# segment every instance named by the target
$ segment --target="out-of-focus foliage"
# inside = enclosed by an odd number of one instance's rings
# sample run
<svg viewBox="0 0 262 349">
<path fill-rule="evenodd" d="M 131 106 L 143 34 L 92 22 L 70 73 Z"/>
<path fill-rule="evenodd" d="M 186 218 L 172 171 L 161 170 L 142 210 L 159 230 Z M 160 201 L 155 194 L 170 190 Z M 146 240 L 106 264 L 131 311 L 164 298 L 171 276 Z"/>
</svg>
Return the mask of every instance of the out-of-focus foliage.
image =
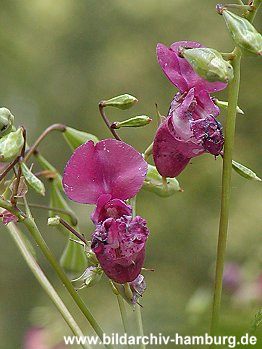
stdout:
<svg viewBox="0 0 262 349">
<path fill-rule="evenodd" d="M 7 107 L 16 117 L 17 123 L 26 126 L 31 143 L 44 128 L 55 122 L 60 122 L 96 135 L 100 140 L 110 135 L 99 117 L 98 101 L 128 92 L 140 100 L 131 111 L 107 109 L 112 121 L 123 120 L 136 114 L 154 116 L 156 101 L 162 114 L 167 112 L 171 100 L 176 91 L 164 76 L 156 61 L 155 48 L 158 41 L 168 45 L 177 40 L 194 40 L 224 52 L 230 51 L 234 47 L 222 18 L 215 13 L 216 1 L 170 0 L 161 1 L 157 0 L 56 0 L 2 0 L 0 15 L 0 71 L 1 83 L 0 94 L 1 106 Z M 215 259 L 221 183 L 221 160 L 205 155 L 195 159 L 179 177 L 179 182 L 184 191 L 168 198 L 161 198 L 152 193 L 143 191 L 138 197 L 137 209 L 148 221 L 151 231 L 147 252 L 146 266 L 156 270 L 145 274 L 148 287 L 143 299 L 145 332 L 178 333 L 185 334 L 206 332 L 208 328 L 209 307 L 200 315 L 189 313 L 193 303 L 192 298 L 200 287 L 200 303 L 207 299 L 211 284 Z M 30 312 L 34 306 L 50 304 L 20 256 L 6 230 L 1 226 L 0 347 L 11 349 L 20 347 L 24 332 L 30 325 Z M 261 270 L 261 186 L 259 182 L 250 182 L 233 173 L 232 201 L 227 260 L 240 264 L 245 272 L 247 286 L 253 285 Z M 261 147 L 261 64 L 259 59 L 244 56 L 239 104 L 246 114 L 238 117 L 234 157 L 261 175 L 262 170 Z M 107 282 L 102 281 L 94 287 L 80 291 L 105 329 L 109 332 L 120 326 L 120 321 L 116 301 Z M 246 333 L 258 308 L 256 301 L 234 302 L 224 299 L 223 322 L 225 332 Z M 40 146 L 41 152 L 61 171 L 70 155 L 70 149 L 66 150 L 64 141 L 59 133 L 54 133 Z M 144 129 L 120 129 L 122 137 L 142 152 L 150 144 L 157 125 L 156 119 Z M 64 237 L 46 225 L 46 212 L 34 210 L 46 239 L 59 258 L 65 243 Z M 72 204 L 79 216 L 82 230 L 88 237 L 93 228 L 89 219 L 90 209 L 83 205 Z M 41 259 L 43 266 L 47 268 L 50 279 L 57 280 L 45 261 Z M 261 14 L 254 20 L 258 30 L 261 23 Z M 226 90 L 217 97 L 226 101 Z M 32 196 L 31 202 L 42 200 L 37 196 Z M 251 293 L 247 289 L 242 298 Z M 223 124 L 224 110 L 220 118 Z"/>
</svg>

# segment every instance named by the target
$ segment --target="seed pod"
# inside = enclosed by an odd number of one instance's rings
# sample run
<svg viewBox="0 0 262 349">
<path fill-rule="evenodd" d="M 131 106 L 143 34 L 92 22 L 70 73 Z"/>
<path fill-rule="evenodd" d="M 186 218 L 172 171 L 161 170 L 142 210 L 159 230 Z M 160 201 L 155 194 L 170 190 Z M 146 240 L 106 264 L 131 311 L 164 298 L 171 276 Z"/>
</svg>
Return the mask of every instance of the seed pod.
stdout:
<svg viewBox="0 0 262 349">
<path fill-rule="evenodd" d="M 24 144 L 23 130 L 24 129 L 20 128 L 16 131 L 12 132 L 0 138 L 0 162 L 9 162 L 19 155 L 21 151 Z"/>
<path fill-rule="evenodd" d="M 21 163 L 21 167 L 23 175 L 26 181 L 35 191 L 43 196 L 45 196 L 45 189 L 44 185 L 40 179 L 36 177 L 26 165 L 25 163 Z"/>
<path fill-rule="evenodd" d="M 13 128 L 14 118 L 14 117 L 8 109 L 4 107 L 3 107 L 1 108 L 0 109 L 0 137 L 2 137 L 7 134 L 11 132 Z"/>
<path fill-rule="evenodd" d="M 114 122 L 111 127 L 114 129 L 118 129 L 122 127 L 139 127 L 144 126 L 150 123 L 152 120 L 151 118 L 145 115 L 140 115 L 142 116 L 138 116 L 119 122 Z"/>
<path fill-rule="evenodd" d="M 223 17 L 235 43 L 242 49 L 247 53 L 258 55 L 262 56 L 262 36 L 254 27 L 248 20 L 233 13 L 224 9 L 222 13 Z"/>
<path fill-rule="evenodd" d="M 180 53 L 188 62 L 192 67 L 197 74 L 202 77 L 206 80 L 212 82 L 219 81 L 227 83 L 233 79 L 234 75 L 233 68 L 230 63 L 224 60 L 221 54 L 217 51 L 213 49 L 209 48 L 195 48 L 189 49 L 181 48 Z"/>
<path fill-rule="evenodd" d="M 61 265 L 65 270 L 73 275 L 75 275 L 84 270 L 87 266 L 87 261 L 85 253 L 84 246 L 74 241 L 68 239 L 68 241 L 60 259 L 60 263 Z"/>
<path fill-rule="evenodd" d="M 167 197 L 171 196 L 177 192 L 181 192 L 182 191 L 180 187 L 179 183 L 176 178 L 167 178 L 166 185 L 163 184 L 163 179 L 161 175 L 158 172 L 155 166 L 148 164 L 148 169 L 146 177 L 143 185 L 143 189 L 153 192 L 156 194 L 161 197 Z"/>
<path fill-rule="evenodd" d="M 232 161 L 232 166 L 235 171 L 241 176 L 249 180 L 252 180 L 261 181 L 261 178 L 258 177 L 255 172 L 254 172 L 250 169 L 243 165 L 233 160 Z"/>
<path fill-rule="evenodd" d="M 125 110 L 130 108 L 138 102 L 138 100 L 133 96 L 128 94 L 124 94 L 112 98 L 108 100 L 104 101 L 103 101 L 99 104 L 104 107 L 111 106 L 111 107 L 115 107 L 119 109 Z"/>
<path fill-rule="evenodd" d="M 72 150 L 75 150 L 76 148 L 90 140 L 91 140 L 95 143 L 97 143 L 99 141 L 97 137 L 93 135 L 70 127 L 66 127 L 66 129 L 64 133 L 63 131 L 63 135 L 66 141 Z"/>
</svg>

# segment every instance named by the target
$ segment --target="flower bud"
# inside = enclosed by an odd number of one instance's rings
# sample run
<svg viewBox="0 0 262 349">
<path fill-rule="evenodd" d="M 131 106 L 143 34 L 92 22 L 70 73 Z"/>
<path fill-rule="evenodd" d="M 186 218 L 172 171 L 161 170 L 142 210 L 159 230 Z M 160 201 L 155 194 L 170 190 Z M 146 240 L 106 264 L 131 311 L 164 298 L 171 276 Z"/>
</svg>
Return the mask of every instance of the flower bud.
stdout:
<svg viewBox="0 0 262 349">
<path fill-rule="evenodd" d="M 43 196 L 45 196 L 45 189 L 44 185 L 40 179 L 36 177 L 26 165 L 25 163 L 21 163 L 21 167 L 23 175 L 26 181 L 30 186 L 32 188 L 38 193 Z"/>
<path fill-rule="evenodd" d="M 164 185 L 163 181 L 163 177 L 159 174 L 155 166 L 148 164 L 148 169 L 146 177 L 143 185 L 143 189 L 153 192 L 159 196 L 162 197 L 167 197 L 171 196 L 177 192 L 181 192 L 182 190 L 180 187 L 179 183 L 176 178 L 167 178 L 166 185 Z"/>
<path fill-rule="evenodd" d="M 128 94 L 124 94 L 112 98 L 108 100 L 100 102 L 100 105 L 103 107 L 112 106 L 110 107 L 115 107 L 119 109 L 125 110 L 130 108 L 138 102 L 138 101 L 135 97 Z"/>
<path fill-rule="evenodd" d="M 262 56 L 262 38 L 261 34 L 257 32 L 253 25 L 246 19 L 228 11 L 223 8 L 222 13 L 223 17 L 235 43 L 238 46 L 245 51 L 252 54 L 258 55 Z"/>
<path fill-rule="evenodd" d="M 233 68 L 230 63 L 224 60 L 221 54 L 217 51 L 210 48 L 206 48 L 193 48 L 191 49 L 181 48 L 180 53 L 188 62 L 192 67 L 197 74 L 206 80 L 212 82 L 219 81 L 227 83 L 232 80 L 234 75 Z"/>
<path fill-rule="evenodd" d="M 254 172 L 250 169 L 243 165 L 233 160 L 232 161 L 232 166 L 235 171 L 241 176 L 249 180 L 252 180 L 261 181 L 261 178 L 258 177 L 255 172 Z"/>
<path fill-rule="evenodd" d="M 97 137 L 93 135 L 70 127 L 66 127 L 66 129 L 63 133 L 63 135 L 66 141 L 72 150 L 74 150 L 83 144 L 90 140 L 91 140 L 95 143 L 97 143 L 99 141 Z"/>
<path fill-rule="evenodd" d="M 16 131 L 12 132 L 0 138 L 0 162 L 9 162 L 19 155 L 21 151 L 24 144 L 23 130 L 24 129 L 20 128 Z"/>
<path fill-rule="evenodd" d="M 115 122 L 110 126 L 114 129 L 118 129 L 122 127 L 139 127 L 144 126 L 150 123 L 152 120 L 151 118 L 145 115 L 140 115 L 142 116 L 138 116 L 119 122 Z"/>
<path fill-rule="evenodd" d="M 0 108 L 0 137 L 1 137 L 7 134 L 12 131 L 14 121 L 14 117 L 8 109 L 4 107 Z"/>
<path fill-rule="evenodd" d="M 55 217 L 48 218 L 48 225 L 51 226 L 56 226 L 60 225 L 60 218 L 59 216 L 55 216 Z"/>
<path fill-rule="evenodd" d="M 72 281 L 73 284 L 78 290 L 86 287 L 90 287 L 95 285 L 96 284 L 100 281 L 103 274 L 103 270 L 99 267 L 91 266 L 87 268 L 81 276 L 73 280 Z"/>
<path fill-rule="evenodd" d="M 219 100 L 216 98 L 212 98 L 213 102 L 219 107 L 226 110 L 228 109 L 228 103 L 227 101 L 223 101 Z M 243 115 L 244 115 L 244 111 L 239 107 L 237 105 L 236 112 Z"/>
</svg>

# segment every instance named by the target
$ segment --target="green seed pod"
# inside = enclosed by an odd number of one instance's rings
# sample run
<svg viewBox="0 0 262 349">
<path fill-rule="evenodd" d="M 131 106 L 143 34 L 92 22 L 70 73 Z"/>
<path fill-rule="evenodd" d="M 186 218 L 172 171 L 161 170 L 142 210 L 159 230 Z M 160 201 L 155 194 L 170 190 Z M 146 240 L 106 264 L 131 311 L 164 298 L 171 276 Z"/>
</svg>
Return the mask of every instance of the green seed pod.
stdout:
<svg viewBox="0 0 262 349">
<path fill-rule="evenodd" d="M 9 162 L 19 155 L 21 151 L 24 144 L 23 130 L 24 129 L 20 128 L 16 131 L 12 132 L 0 138 L 0 162 Z"/>
<path fill-rule="evenodd" d="M 233 68 L 230 63 L 224 60 L 221 54 L 217 51 L 213 49 L 209 48 L 196 48 L 188 49 L 182 48 L 180 51 L 181 55 L 185 58 L 192 67 L 197 74 L 206 80 L 212 82 L 219 81 L 227 83 L 233 79 L 234 75 Z"/>
<path fill-rule="evenodd" d="M 4 107 L 3 107 L 1 108 L 0 109 L 0 137 L 2 137 L 7 134 L 11 132 L 13 128 L 14 121 L 14 117 L 8 109 Z"/>
<path fill-rule="evenodd" d="M 233 13 L 224 9 L 222 12 L 223 17 L 229 30 L 236 45 L 243 49 L 247 53 L 258 55 L 262 56 L 262 37 L 248 20 Z"/>
<path fill-rule="evenodd" d="M 149 124 L 152 120 L 151 118 L 145 115 L 140 115 L 142 116 L 138 116 L 119 122 L 114 122 L 111 127 L 114 129 L 118 129 L 122 127 L 141 127 Z"/>
<path fill-rule="evenodd" d="M 29 185 L 32 188 L 38 193 L 42 195 L 43 196 L 45 196 L 45 189 L 44 185 L 40 179 L 36 177 L 26 165 L 25 163 L 21 163 L 21 167 L 23 175 L 26 181 Z"/>
<path fill-rule="evenodd" d="M 233 160 L 232 161 L 232 168 L 241 176 L 249 180 L 252 180 L 261 181 L 261 178 L 258 177 L 255 172 L 254 172 L 250 169 L 243 165 Z"/>
<path fill-rule="evenodd" d="M 90 140 L 91 140 L 95 143 L 97 143 L 99 141 L 97 137 L 91 134 L 81 131 L 75 129 L 70 127 L 66 127 L 66 129 L 64 133 L 63 131 L 63 135 L 66 141 L 72 150 L 75 150 L 76 148 Z"/>
<path fill-rule="evenodd" d="M 138 102 L 138 100 L 133 96 L 128 94 L 124 94 L 112 98 L 108 100 L 100 102 L 100 105 L 103 107 L 112 106 L 110 107 L 115 107 L 119 109 L 125 110 L 130 108 Z"/>
<path fill-rule="evenodd" d="M 63 268 L 72 275 L 74 276 L 83 271 L 87 266 L 87 261 L 85 253 L 84 246 L 74 241 L 70 240 L 68 240 L 67 244 L 64 250 L 60 259 L 60 263 Z"/>
<path fill-rule="evenodd" d="M 73 280 L 72 281 L 73 285 L 79 290 L 86 287 L 90 287 L 95 285 L 100 281 L 103 274 L 103 270 L 99 267 L 97 267 L 91 266 L 87 268 L 81 276 Z"/>
<path fill-rule="evenodd" d="M 176 178 L 167 178 L 166 181 L 166 185 L 164 185 L 162 176 L 159 174 L 155 166 L 148 164 L 148 169 L 146 177 L 143 185 L 143 189 L 154 193 L 161 197 L 167 197 L 171 196 L 177 192 L 181 192 L 182 190 L 180 187 L 179 183 Z"/>
</svg>

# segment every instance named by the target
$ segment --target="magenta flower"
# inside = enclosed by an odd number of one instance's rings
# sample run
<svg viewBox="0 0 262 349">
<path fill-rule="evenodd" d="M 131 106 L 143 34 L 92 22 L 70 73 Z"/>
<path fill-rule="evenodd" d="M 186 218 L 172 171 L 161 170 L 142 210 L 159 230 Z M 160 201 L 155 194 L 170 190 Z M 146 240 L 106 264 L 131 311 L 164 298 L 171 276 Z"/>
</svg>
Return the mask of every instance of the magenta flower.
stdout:
<svg viewBox="0 0 262 349">
<path fill-rule="evenodd" d="M 63 184 L 66 195 L 72 200 L 83 203 L 96 204 L 96 208 L 91 217 L 96 227 L 92 239 L 91 248 L 96 255 L 102 268 L 108 277 L 119 283 L 124 283 L 132 281 L 139 275 L 145 258 L 145 245 L 149 232 L 146 226 L 146 221 L 138 216 L 132 219 L 132 208 L 123 201 L 136 195 L 142 186 L 147 170 L 147 164 L 140 153 L 126 143 L 111 139 L 107 139 L 95 144 L 90 141 L 77 148 L 68 162 L 64 171 Z"/>
<path fill-rule="evenodd" d="M 6 225 L 11 222 L 15 222 L 14 223 L 18 222 L 18 218 L 10 212 L 7 210 L 3 210 L 0 214 L 0 218 L 2 218 L 3 224 Z"/>
<path fill-rule="evenodd" d="M 143 265 L 145 256 L 145 245 L 149 232 L 144 219 L 139 216 L 133 218 L 129 216 L 125 216 L 117 219 L 111 218 L 106 219 L 102 224 L 98 224 L 96 230 L 93 235 L 91 248 L 96 255 L 102 268 L 108 277 L 114 281 L 121 284 L 135 280 L 139 274 Z"/>
<path fill-rule="evenodd" d="M 159 63 L 167 78 L 180 90 L 176 95 L 171 104 L 167 118 L 160 126 L 157 132 L 154 140 L 153 151 L 154 160 L 157 168 L 160 174 L 165 177 L 174 177 L 180 174 L 192 158 L 202 154 L 208 152 L 214 155 L 219 155 L 223 147 L 224 139 L 222 133 L 222 128 L 219 122 L 215 118 L 219 113 L 219 109 L 214 103 L 209 93 L 221 90 L 225 88 L 227 84 L 220 82 L 209 82 L 198 76 L 193 70 L 187 61 L 179 56 L 178 51 L 180 46 L 187 47 L 201 47 L 200 43 L 192 42 L 182 41 L 173 44 L 168 48 L 161 44 L 157 44 L 157 54 Z"/>
</svg>

